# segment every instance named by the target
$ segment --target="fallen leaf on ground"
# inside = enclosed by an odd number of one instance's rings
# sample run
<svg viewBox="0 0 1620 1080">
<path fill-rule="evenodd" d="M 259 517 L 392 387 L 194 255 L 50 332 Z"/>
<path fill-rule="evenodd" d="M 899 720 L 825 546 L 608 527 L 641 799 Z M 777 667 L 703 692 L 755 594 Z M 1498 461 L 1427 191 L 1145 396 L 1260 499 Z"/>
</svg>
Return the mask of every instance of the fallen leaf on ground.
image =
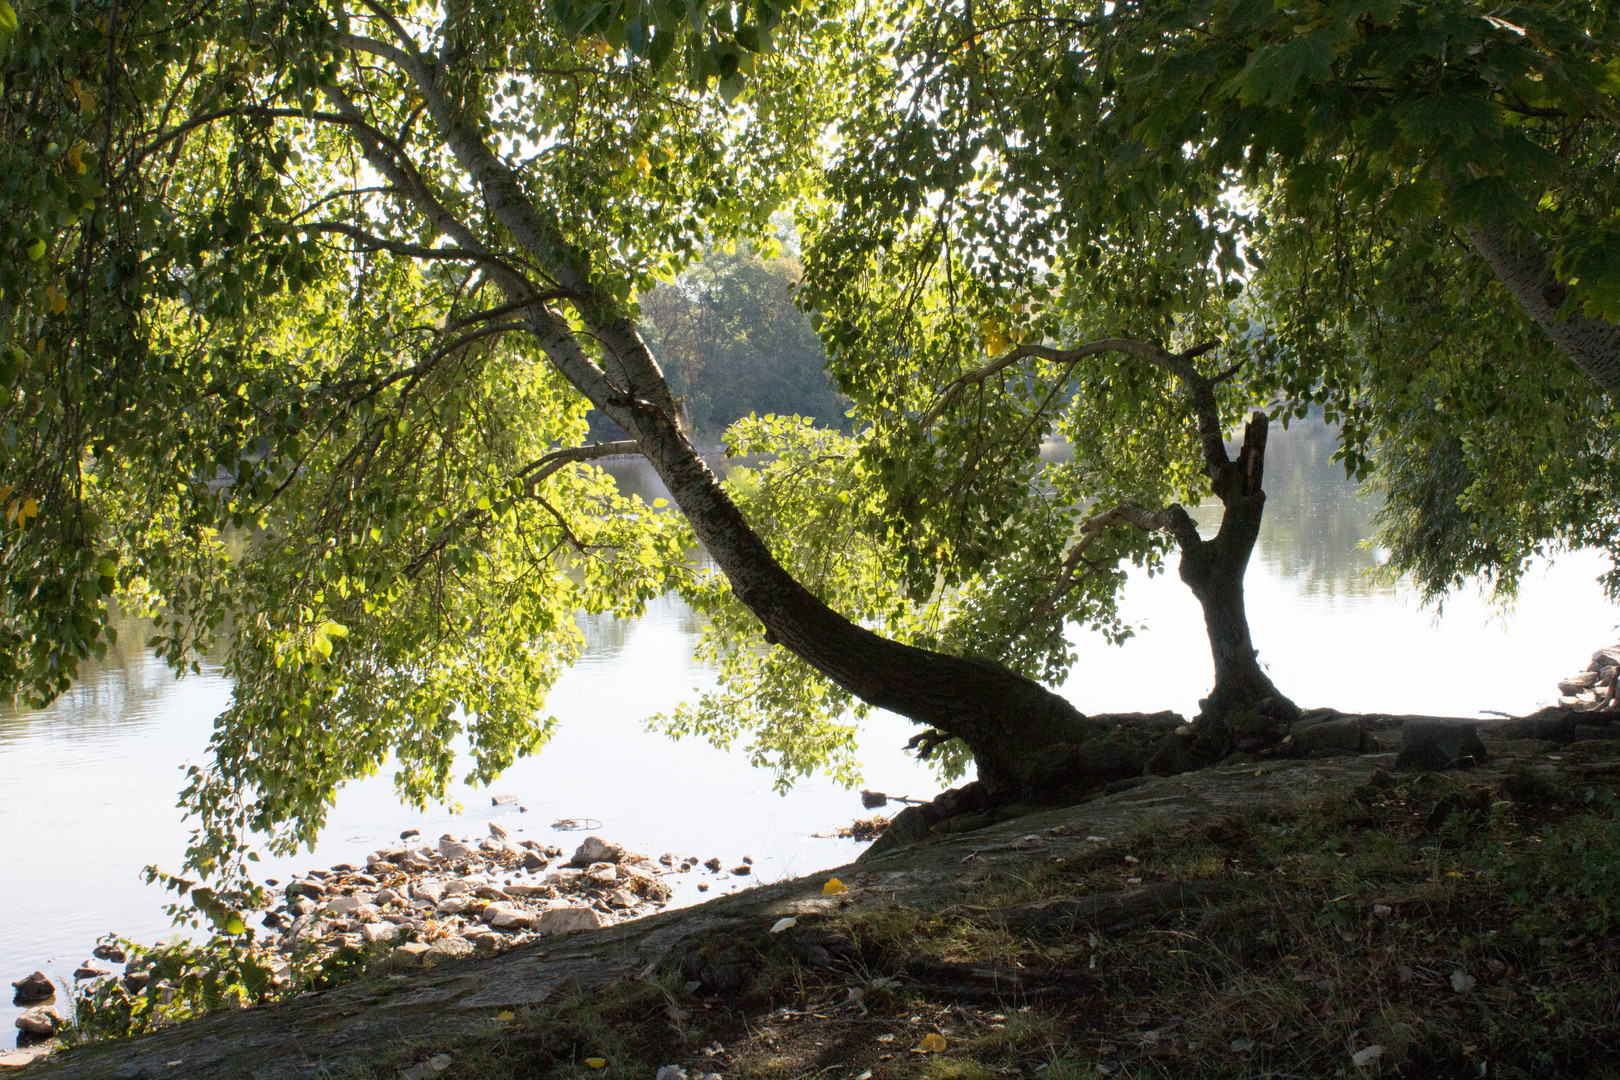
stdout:
<svg viewBox="0 0 1620 1080">
<path fill-rule="evenodd" d="M 1355 1066 L 1364 1068 L 1377 1062 L 1382 1056 L 1384 1052 L 1384 1047 L 1374 1043 L 1352 1054 L 1352 1062 Z"/>
<path fill-rule="evenodd" d="M 924 1036 L 916 1048 L 916 1052 L 923 1053 L 936 1053 L 944 1051 L 947 1045 L 945 1038 L 937 1033 L 930 1033 Z"/>
<path fill-rule="evenodd" d="M 774 923 L 770 929 L 770 933 L 774 934 L 782 932 L 796 925 L 796 918 L 791 916 L 779 919 Z"/>
<path fill-rule="evenodd" d="M 593 1069 L 603 1069 L 607 1063 L 605 1059 L 597 1057 L 585 1058 L 584 1063 L 589 1067 Z"/>
<path fill-rule="evenodd" d="M 848 892 L 848 887 L 839 879 L 835 878 L 831 878 L 823 885 L 823 895 L 835 895 Z"/>
</svg>

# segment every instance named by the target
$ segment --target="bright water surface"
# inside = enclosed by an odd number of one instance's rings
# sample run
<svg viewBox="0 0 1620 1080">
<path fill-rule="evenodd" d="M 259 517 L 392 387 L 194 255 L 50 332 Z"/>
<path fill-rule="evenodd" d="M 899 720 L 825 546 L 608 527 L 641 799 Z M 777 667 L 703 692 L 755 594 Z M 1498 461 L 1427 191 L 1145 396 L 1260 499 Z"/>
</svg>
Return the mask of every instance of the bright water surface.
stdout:
<svg viewBox="0 0 1620 1080">
<path fill-rule="evenodd" d="M 265 876 L 356 860 L 414 826 L 429 840 L 445 833 L 481 835 L 494 815 L 523 837 L 571 847 L 583 834 L 552 831 L 558 818 L 595 819 L 603 836 L 649 854 L 718 855 L 729 865 L 752 854 L 759 881 L 801 875 L 852 860 L 860 844 L 815 836 L 864 813 L 856 796 L 819 777 L 804 781 L 784 796 L 773 793 L 770 775 L 749 768 L 745 754 L 647 733 L 642 720 L 677 703 L 712 677 L 689 660 L 698 621 L 679 601 L 665 599 L 634 623 L 587 619 L 588 652 L 553 691 L 548 709 L 563 722 L 551 743 L 535 758 L 519 762 L 489 790 L 457 789 L 463 810 L 410 811 L 397 804 L 387 772 L 344 789 L 314 852 L 266 864 Z M 1448 599 L 1442 619 L 1417 605 L 1409 589 L 1372 586 L 1365 576 L 1377 557 L 1359 544 L 1370 532 L 1373 509 L 1329 460 L 1334 435 L 1319 423 L 1273 431 L 1267 454 L 1268 511 L 1247 584 L 1252 635 L 1275 682 L 1303 706 L 1459 715 L 1485 710 L 1524 713 L 1552 701 L 1556 679 L 1584 667 L 1591 651 L 1615 638 L 1616 613 L 1594 581 L 1606 564 L 1593 553 L 1576 553 L 1534 568 L 1514 609 L 1504 615 L 1470 592 Z M 150 862 L 177 869 L 187 832 L 174 805 L 184 765 L 200 761 L 214 717 L 227 703 L 231 687 L 215 670 L 176 681 L 162 664 L 134 647 L 120 647 L 52 707 L 35 712 L 0 707 L 0 832 L 8 849 L 0 880 L 0 975 L 8 981 L 42 968 L 64 985 L 105 931 L 152 942 L 170 934 L 160 890 L 142 884 L 140 870 Z M 1119 649 L 1085 637 L 1077 641 L 1080 660 L 1062 691 L 1084 712 L 1171 708 L 1190 715 L 1213 677 L 1198 604 L 1172 574 L 1132 577 L 1122 608 L 1143 631 Z M 866 786 L 893 794 L 930 795 L 940 786 L 929 770 L 899 751 L 913 728 L 890 714 L 867 724 L 861 741 Z M 617 462 L 622 484 L 652 496 L 657 483 L 643 467 Z M 529 812 L 492 808 L 490 792 L 518 794 Z M 0 1002 L 0 1039 L 9 1042 L 14 1015 L 7 993 Z M 695 902 L 697 875 L 680 875 L 676 903 Z M 1198 513 L 1207 534 L 1218 521 L 1218 507 Z M 136 625 L 120 644 L 142 640 Z"/>
</svg>

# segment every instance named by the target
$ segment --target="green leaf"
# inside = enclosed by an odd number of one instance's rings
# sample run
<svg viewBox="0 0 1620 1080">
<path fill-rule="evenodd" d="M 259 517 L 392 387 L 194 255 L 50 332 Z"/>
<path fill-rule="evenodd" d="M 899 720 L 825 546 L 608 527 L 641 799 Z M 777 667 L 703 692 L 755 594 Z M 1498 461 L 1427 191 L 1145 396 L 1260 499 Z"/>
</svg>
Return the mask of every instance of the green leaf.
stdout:
<svg viewBox="0 0 1620 1080">
<path fill-rule="evenodd" d="M 1244 105 L 1261 103 L 1278 106 L 1291 99 L 1300 81 L 1313 82 L 1331 75 L 1337 45 L 1343 34 L 1338 28 L 1325 28 L 1297 36 L 1282 45 L 1268 44 L 1256 50 L 1233 82 Z"/>
</svg>

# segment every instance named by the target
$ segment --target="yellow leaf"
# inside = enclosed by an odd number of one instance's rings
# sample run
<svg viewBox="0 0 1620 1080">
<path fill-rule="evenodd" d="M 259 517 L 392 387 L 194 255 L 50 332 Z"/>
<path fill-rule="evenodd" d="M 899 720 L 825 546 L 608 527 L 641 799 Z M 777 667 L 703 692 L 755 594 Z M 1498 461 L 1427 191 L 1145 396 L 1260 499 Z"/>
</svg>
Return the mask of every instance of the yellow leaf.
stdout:
<svg viewBox="0 0 1620 1080">
<path fill-rule="evenodd" d="M 944 1051 L 947 1046 L 945 1038 L 936 1032 L 925 1035 L 916 1048 L 916 1052 L 923 1053 L 938 1053 Z"/>
<path fill-rule="evenodd" d="M 75 88 L 79 101 L 81 113 L 89 113 L 94 111 L 96 104 L 96 98 L 89 88 L 80 83 Z"/>
<path fill-rule="evenodd" d="M 823 895 L 836 895 L 846 893 L 849 891 L 847 886 L 839 879 L 835 878 L 831 878 L 823 885 Z"/>
<path fill-rule="evenodd" d="M 8 525 L 16 520 L 20 504 L 20 500 L 12 500 L 7 509 L 7 519 Z"/>
<path fill-rule="evenodd" d="M 38 505 L 35 498 L 30 497 L 24 500 L 21 505 L 20 512 L 20 518 L 25 522 L 30 519 L 38 516 Z"/>
<path fill-rule="evenodd" d="M 509 1010 L 502 1010 L 496 1014 L 495 1019 L 502 1022 L 512 1021 L 515 1017 L 515 1013 Z"/>
<path fill-rule="evenodd" d="M 603 1069 L 607 1063 L 605 1059 L 597 1057 L 585 1058 L 584 1063 L 592 1069 Z"/>
<path fill-rule="evenodd" d="M 641 175 L 646 176 L 651 170 L 651 166 L 646 150 L 642 149 L 637 151 L 635 159 L 635 165 L 638 171 Z"/>
<path fill-rule="evenodd" d="M 58 290 L 57 286 L 62 283 L 60 278 L 58 281 L 47 285 L 47 298 L 53 313 L 59 315 L 65 313 L 67 306 L 67 301 Z"/>
<path fill-rule="evenodd" d="M 86 173 L 86 167 L 82 160 L 82 143 L 75 142 L 69 149 L 65 156 L 68 163 L 80 174 Z"/>
<path fill-rule="evenodd" d="M 986 317 L 981 324 L 984 338 L 984 344 L 987 354 L 994 356 L 1007 350 L 1009 344 L 1008 339 L 995 319 L 991 317 Z"/>
<path fill-rule="evenodd" d="M 592 45 L 599 57 L 605 58 L 616 52 L 613 46 L 603 37 L 599 35 L 593 39 Z"/>
</svg>

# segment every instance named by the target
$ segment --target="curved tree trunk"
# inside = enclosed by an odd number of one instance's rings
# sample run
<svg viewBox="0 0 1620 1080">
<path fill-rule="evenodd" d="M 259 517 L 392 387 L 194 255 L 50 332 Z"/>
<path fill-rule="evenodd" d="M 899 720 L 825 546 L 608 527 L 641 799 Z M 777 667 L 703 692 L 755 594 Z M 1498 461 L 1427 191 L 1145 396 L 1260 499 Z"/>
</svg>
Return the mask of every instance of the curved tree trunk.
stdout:
<svg viewBox="0 0 1620 1080">
<path fill-rule="evenodd" d="M 1086 719 L 1070 702 L 1030 679 L 987 660 L 947 655 L 896 642 L 858 625 L 829 608 L 782 567 L 731 501 L 699 454 L 665 412 L 644 403 L 609 402 L 608 415 L 630 432 L 740 599 L 762 621 L 769 641 L 789 649 L 837 684 L 867 702 L 964 741 L 974 755 L 981 781 L 997 799 L 1033 798 L 1053 780 L 1052 746 L 1074 747 L 1107 729 Z"/>
<path fill-rule="evenodd" d="M 779 565 L 680 429 L 676 404 L 664 375 L 620 302 L 599 286 L 585 254 L 570 247 L 555 223 L 537 208 L 510 165 L 495 153 L 440 80 L 442 67 L 399 30 L 400 48 L 345 34 L 343 44 L 393 63 L 415 84 L 447 148 L 488 211 L 544 277 L 540 283 L 486 245 L 478 229 L 449 209 L 414 167 L 394 154 L 356 106 L 335 85 L 322 88 L 373 166 L 387 178 L 400 198 L 466 251 L 481 255 L 482 267 L 519 309 L 527 330 L 558 372 L 635 441 L 743 603 L 763 622 L 768 639 L 789 649 L 862 700 L 964 741 L 975 756 L 984 797 L 999 803 L 1047 795 L 1077 772 L 1093 779 L 1140 772 L 1141 760 L 1108 752 L 1109 725 L 1088 719 L 1067 701 L 1035 682 L 992 662 L 937 653 L 889 640 L 832 611 Z M 601 348 L 599 360 L 554 303 L 566 298 Z M 1153 362 L 1191 363 L 1149 345 L 1126 343 Z"/>
</svg>

